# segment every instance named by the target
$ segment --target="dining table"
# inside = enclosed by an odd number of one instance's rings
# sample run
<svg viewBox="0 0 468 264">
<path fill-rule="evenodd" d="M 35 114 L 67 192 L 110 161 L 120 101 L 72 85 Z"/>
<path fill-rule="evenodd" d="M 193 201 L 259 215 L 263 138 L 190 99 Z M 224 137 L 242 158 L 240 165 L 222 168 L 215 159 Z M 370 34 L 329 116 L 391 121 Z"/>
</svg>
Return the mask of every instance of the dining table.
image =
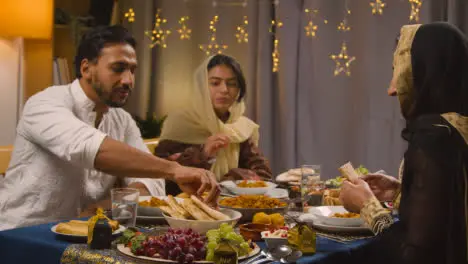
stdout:
<svg viewBox="0 0 468 264">
<path fill-rule="evenodd" d="M 71 241 L 63 239 L 60 235 L 55 234 L 51 229 L 57 222 L 0 231 L 0 263 L 4 264 L 35 263 L 122 263 L 147 263 L 131 257 L 125 256 L 115 249 L 95 250 L 89 250 L 85 241 Z M 372 241 L 372 238 L 368 238 L 358 239 L 346 242 L 339 242 L 333 239 L 328 238 L 317 233 L 316 248 L 316 254 L 305 255 L 298 260 L 297 263 L 319 263 L 331 256 L 340 252 L 347 252 L 365 245 Z M 265 242 L 256 242 L 258 246 L 262 249 L 266 247 Z"/>
</svg>

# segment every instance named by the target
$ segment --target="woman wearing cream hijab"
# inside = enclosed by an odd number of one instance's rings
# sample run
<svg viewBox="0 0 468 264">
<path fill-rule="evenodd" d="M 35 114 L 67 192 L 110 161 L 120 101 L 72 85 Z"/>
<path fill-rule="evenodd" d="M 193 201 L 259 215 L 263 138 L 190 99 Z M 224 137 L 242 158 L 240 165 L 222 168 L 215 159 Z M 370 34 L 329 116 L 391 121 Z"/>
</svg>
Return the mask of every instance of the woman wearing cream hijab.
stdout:
<svg viewBox="0 0 468 264">
<path fill-rule="evenodd" d="M 382 230 L 381 234 L 370 243 L 349 253 L 337 255 L 327 260 L 328 263 L 404 263 L 442 264 L 468 263 L 467 239 L 468 235 L 468 63 L 468 40 L 458 29 L 449 24 L 440 22 L 423 25 L 411 25 L 402 27 L 399 43 L 394 55 L 394 72 L 389 94 L 398 97 L 401 107 L 401 111 L 407 122 L 402 134 L 408 145 L 402 170 L 401 195 L 399 210 L 399 221 L 395 223 L 374 195 L 368 183 L 361 179 L 343 184 L 340 198 L 347 209 L 351 211 L 360 212 L 362 217 L 373 230 Z"/>
<path fill-rule="evenodd" d="M 205 60 L 198 68 L 195 73 L 190 96 L 190 101 L 186 107 L 180 111 L 169 115 L 165 121 L 163 127 L 160 142 L 155 151 L 156 156 L 177 160 L 182 165 L 210 169 L 216 176 L 218 181 L 229 179 L 271 179 L 271 172 L 268 162 L 259 151 L 257 146 L 259 137 L 259 126 L 243 115 L 245 107 L 243 99 L 246 93 L 246 85 L 244 76 L 238 62 L 226 55 L 215 55 Z M 177 186 L 167 182 L 166 193 L 177 195 L 180 191 Z"/>
</svg>

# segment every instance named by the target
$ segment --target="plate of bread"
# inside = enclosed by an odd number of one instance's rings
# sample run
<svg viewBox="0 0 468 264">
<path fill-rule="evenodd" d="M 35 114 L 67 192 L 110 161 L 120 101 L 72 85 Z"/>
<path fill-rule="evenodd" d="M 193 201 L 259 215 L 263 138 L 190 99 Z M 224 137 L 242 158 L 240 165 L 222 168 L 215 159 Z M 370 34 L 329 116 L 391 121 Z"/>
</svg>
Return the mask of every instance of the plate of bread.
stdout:
<svg viewBox="0 0 468 264">
<path fill-rule="evenodd" d="M 87 238 L 88 234 L 88 221 L 78 220 L 72 220 L 67 222 L 63 222 L 53 226 L 51 229 L 52 232 L 58 235 L 75 238 Z M 121 234 L 126 228 L 122 226 L 116 221 L 110 219 L 109 224 L 113 231 L 113 235 Z"/>
<path fill-rule="evenodd" d="M 205 233 L 209 230 L 218 228 L 223 223 L 234 225 L 238 222 L 242 215 L 240 212 L 230 209 L 226 209 L 226 208 L 218 210 L 213 208 L 206 204 L 198 198 L 192 195 L 190 198 L 185 198 L 182 202 L 175 201 L 167 204 L 169 205 L 158 207 L 163 211 L 163 215 L 171 227 L 185 229 L 191 228 L 200 233 Z"/>
</svg>

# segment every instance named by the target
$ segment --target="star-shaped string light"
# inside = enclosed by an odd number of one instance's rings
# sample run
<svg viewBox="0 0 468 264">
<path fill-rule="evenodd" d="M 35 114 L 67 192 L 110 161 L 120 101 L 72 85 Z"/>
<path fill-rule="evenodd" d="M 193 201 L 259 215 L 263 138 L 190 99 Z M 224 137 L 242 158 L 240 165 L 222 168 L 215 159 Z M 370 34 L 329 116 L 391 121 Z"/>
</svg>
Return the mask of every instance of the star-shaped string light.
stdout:
<svg viewBox="0 0 468 264">
<path fill-rule="evenodd" d="M 203 44 L 199 45 L 200 50 L 202 50 L 208 56 L 216 54 L 220 54 L 229 47 L 227 46 L 229 45 L 222 45 L 217 43 L 216 38 L 216 25 L 219 21 L 219 17 L 216 15 L 210 22 L 209 30 L 210 34 L 210 39 L 208 44 Z"/>
<path fill-rule="evenodd" d="M 135 13 L 133 9 L 134 8 L 129 8 L 129 9 L 124 15 L 124 16 L 127 20 L 129 23 L 133 23 L 135 20 Z"/>
<path fill-rule="evenodd" d="M 383 8 L 385 8 L 386 4 L 381 0 L 375 0 L 372 2 L 370 2 L 370 5 L 372 9 L 372 13 L 373 15 L 377 14 L 382 15 L 383 13 Z"/>
<path fill-rule="evenodd" d="M 275 27 L 279 28 L 283 26 L 283 23 L 280 21 L 278 21 L 272 20 L 271 23 L 269 30 L 270 33 L 274 33 L 274 29 Z"/>
<path fill-rule="evenodd" d="M 351 26 L 349 25 L 347 20 L 347 16 L 351 14 L 351 10 L 346 10 L 346 13 L 344 18 L 337 27 L 338 31 L 346 32 L 351 30 Z"/>
<path fill-rule="evenodd" d="M 184 16 L 179 19 L 180 28 L 176 31 L 179 33 L 181 41 L 182 40 L 189 40 L 191 36 L 192 31 L 191 29 L 187 27 L 186 23 L 189 18 L 188 16 Z"/>
<path fill-rule="evenodd" d="M 238 42 L 239 43 L 248 43 L 248 33 L 247 28 L 248 24 L 248 20 L 247 16 L 244 16 L 243 18 L 243 22 L 241 25 L 237 26 L 237 32 L 235 35 Z"/>
<path fill-rule="evenodd" d="M 420 9 L 422 5 L 422 0 L 409 0 L 409 2 L 411 6 L 411 12 L 409 17 L 410 21 L 418 22 L 419 20 L 419 15 Z"/>
<path fill-rule="evenodd" d="M 152 42 L 149 46 L 151 48 L 158 45 L 164 48 L 168 47 L 167 46 L 166 41 L 167 36 L 171 34 L 171 32 L 172 31 L 163 29 L 162 26 L 163 25 L 167 23 L 167 21 L 165 18 L 161 18 L 160 14 L 161 10 L 159 8 L 155 16 L 155 22 L 153 30 L 149 31 L 145 31 L 145 35 L 150 38 Z"/>
<path fill-rule="evenodd" d="M 318 25 L 313 22 L 312 18 L 310 18 L 307 25 L 304 27 L 305 33 L 307 37 L 316 37 L 316 34 L 318 29 Z M 314 10 L 306 9 L 303 11 L 308 14 L 312 13 L 314 14 L 318 13 L 318 10 Z"/>
<path fill-rule="evenodd" d="M 346 76 L 350 76 L 351 75 L 350 66 L 352 62 L 356 59 L 354 56 L 349 56 L 347 52 L 347 47 L 346 42 L 343 42 L 342 44 L 340 53 L 336 55 L 330 55 L 330 58 L 334 61 L 336 66 L 334 71 L 334 75 L 336 76 L 342 73 L 346 74 Z"/>
</svg>

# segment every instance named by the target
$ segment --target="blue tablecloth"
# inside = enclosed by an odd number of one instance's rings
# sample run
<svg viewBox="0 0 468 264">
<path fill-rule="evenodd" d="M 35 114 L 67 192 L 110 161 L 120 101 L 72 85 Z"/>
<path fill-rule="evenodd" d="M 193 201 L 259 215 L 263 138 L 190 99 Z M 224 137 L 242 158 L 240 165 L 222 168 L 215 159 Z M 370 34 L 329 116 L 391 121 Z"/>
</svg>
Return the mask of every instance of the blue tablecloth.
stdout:
<svg viewBox="0 0 468 264">
<path fill-rule="evenodd" d="M 40 263 L 59 263 L 63 252 L 72 243 L 61 240 L 51 231 L 51 227 L 56 224 L 54 223 L 40 225 L 9 230 L 0 232 L 0 263 L 5 264 Z M 297 263 L 317 263 L 331 254 L 341 251 L 348 251 L 353 248 L 356 248 L 369 242 L 369 240 L 360 240 L 345 244 L 333 241 L 322 237 L 318 237 L 317 242 L 317 253 L 311 256 L 306 256 L 300 259 Z M 264 247 L 264 243 L 259 243 L 259 247 Z"/>
</svg>

